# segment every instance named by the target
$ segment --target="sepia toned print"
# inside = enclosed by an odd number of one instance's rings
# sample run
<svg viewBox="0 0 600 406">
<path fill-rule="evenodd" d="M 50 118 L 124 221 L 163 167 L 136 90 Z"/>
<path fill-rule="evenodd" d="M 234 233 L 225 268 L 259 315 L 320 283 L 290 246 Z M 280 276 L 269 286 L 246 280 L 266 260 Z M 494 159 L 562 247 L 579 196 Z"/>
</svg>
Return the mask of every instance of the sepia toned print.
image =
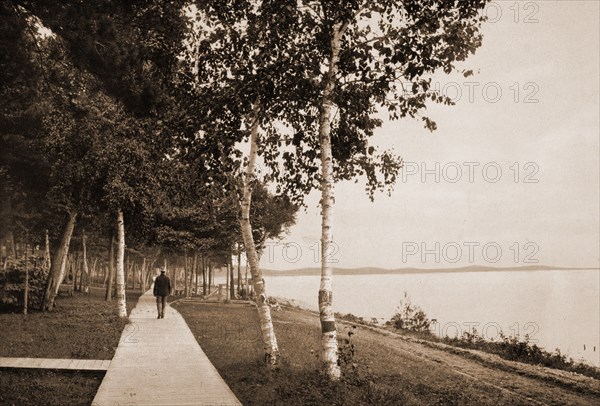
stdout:
<svg viewBox="0 0 600 406">
<path fill-rule="evenodd" d="M 236 1 L 43 1 L 16 0 L 0 4 L 0 342 L 0 405 L 271 405 L 596 404 L 600 394 L 600 5 L 593 1 L 464 0 Z"/>
</svg>

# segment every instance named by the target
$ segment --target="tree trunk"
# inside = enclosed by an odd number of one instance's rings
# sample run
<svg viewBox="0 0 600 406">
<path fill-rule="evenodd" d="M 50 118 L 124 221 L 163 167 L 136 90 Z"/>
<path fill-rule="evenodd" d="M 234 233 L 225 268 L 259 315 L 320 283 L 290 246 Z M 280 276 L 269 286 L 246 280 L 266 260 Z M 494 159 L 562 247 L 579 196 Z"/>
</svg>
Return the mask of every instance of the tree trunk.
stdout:
<svg viewBox="0 0 600 406">
<path fill-rule="evenodd" d="M 198 253 L 197 250 L 194 254 L 194 266 L 191 273 L 190 278 L 190 290 L 194 289 L 193 290 L 194 294 L 197 295 L 198 293 L 198 272 L 199 264 L 198 257 Z"/>
<path fill-rule="evenodd" d="M 103 280 L 102 288 L 107 286 L 109 274 L 108 273 L 108 268 L 106 264 L 102 264 Z"/>
<path fill-rule="evenodd" d="M 45 231 L 45 241 L 44 262 L 44 268 L 48 271 L 51 267 L 51 259 L 50 250 L 49 233 L 47 229 Z"/>
<path fill-rule="evenodd" d="M 332 211 L 334 199 L 332 169 L 331 124 L 330 119 L 333 102 L 333 94 L 339 60 L 340 45 L 344 29 L 338 24 L 334 24 L 331 40 L 331 54 L 328 73 L 325 78 L 324 89 L 320 114 L 319 133 L 322 171 L 321 182 L 322 229 L 321 242 L 321 282 L 318 296 L 321 326 L 321 356 L 324 363 L 328 377 L 333 380 L 339 380 L 341 373 L 338 363 L 338 349 L 336 325 L 332 303 L 332 292 L 333 270 L 328 257 L 329 248 L 332 244 Z"/>
<path fill-rule="evenodd" d="M 7 255 L 10 257 L 11 254 L 14 261 L 15 260 L 17 259 L 17 250 L 16 243 L 14 237 L 14 233 L 11 231 L 9 231 L 8 234 L 9 245 L 10 251 L 10 255 Z"/>
<path fill-rule="evenodd" d="M 124 266 L 125 244 L 125 228 L 123 214 L 122 210 L 119 208 L 117 212 L 118 241 L 117 250 L 117 266 L 116 270 L 117 290 L 117 304 L 119 317 L 123 318 L 127 318 L 127 315 L 125 283 Z"/>
<path fill-rule="evenodd" d="M 177 278 L 178 268 L 173 266 L 173 271 L 170 277 L 171 277 L 172 290 L 175 291 L 177 288 Z"/>
<path fill-rule="evenodd" d="M 125 255 L 124 258 L 124 284 L 125 292 L 128 288 L 129 278 L 130 274 L 129 264 L 129 255 Z"/>
<path fill-rule="evenodd" d="M 125 229 L 123 213 L 120 207 L 117 211 L 117 249 L 116 272 L 116 294 L 118 314 L 121 318 L 127 317 L 125 280 L 125 264 L 124 260 L 125 254 Z"/>
<path fill-rule="evenodd" d="M 192 271 L 190 274 L 190 282 L 189 280 L 190 288 L 190 296 L 193 294 L 198 294 L 198 277 L 199 261 L 198 252 L 196 251 L 195 250 L 194 255 L 193 266 Z"/>
<path fill-rule="evenodd" d="M 190 264 L 187 262 L 191 263 L 192 272 L 193 274 L 193 267 L 194 263 L 191 261 L 193 261 L 190 257 L 189 261 L 188 260 L 187 253 L 184 258 L 184 295 L 185 297 L 189 297 L 189 283 L 188 279 Z"/>
<path fill-rule="evenodd" d="M 114 274 L 114 246 L 115 240 L 113 235 L 111 239 L 109 251 L 108 272 L 108 276 L 107 283 L 106 287 L 105 300 L 108 301 L 112 300 L 112 294 Z"/>
<path fill-rule="evenodd" d="M 232 259 L 232 255 L 230 253 L 229 257 L 229 261 L 230 279 L 230 291 L 229 296 L 230 294 L 230 299 L 235 299 L 236 297 L 235 290 L 236 292 L 235 283 L 234 272 L 234 268 Z"/>
<path fill-rule="evenodd" d="M 135 290 L 135 285 L 136 271 L 137 267 L 135 261 L 130 263 L 130 278 L 132 283 L 131 285 L 131 289 L 134 290 Z"/>
<path fill-rule="evenodd" d="M 97 282 L 99 272 L 97 270 L 97 264 L 98 260 L 96 256 L 93 261 L 90 275 L 91 277 L 89 286 L 92 286 L 94 282 L 93 277 L 93 275 L 96 275 L 96 284 Z"/>
<path fill-rule="evenodd" d="M 73 291 L 77 291 L 77 276 L 78 272 L 77 267 L 77 263 L 76 256 L 72 254 L 68 256 L 69 271 L 69 275 L 70 275 L 73 288 Z"/>
<path fill-rule="evenodd" d="M 241 248 L 239 243 L 238 242 L 238 246 L 237 259 L 238 260 L 237 267 L 237 273 L 238 277 L 237 284 L 237 289 L 238 295 L 242 296 L 241 295 L 241 285 L 242 281 L 241 270 Z"/>
<path fill-rule="evenodd" d="M 25 263 L 25 280 L 23 306 L 23 314 L 26 318 L 27 317 L 28 309 L 29 287 L 29 262 L 27 256 L 27 242 L 26 245 L 26 249 L 25 247 L 26 252 Z"/>
<path fill-rule="evenodd" d="M 231 283 L 230 278 L 230 265 L 231 264 L 227 263 L 226 268 L 226 278 L 225 297 L 225 301 L 228 302 L 230 298 L 230 292 L 229 287 Z"/>
<path fill-rule="evenodd" d="M 77 214 L 76 212 L 69 212 L 67 224 L 64 230 L 60 245 L 54 255 L 54 259 L 48 276 L 42 308 L 43 311 L 51 311 L 53 308 L 55 299 L 58 293 L 58 289 L 64 278 L 66 270 L 67 257 L 73 231 L 75 226 Z"/>
<path fill-rule="evenodd" d="M 208 287 L 208 294 L 212 293 L 211 292 L 213 275 L 212 264 L 209 258 L 208 260 L 208 279 L 207 283 Z"/>
<path fill-rule="evenodd" d="M 146 290 L 146 267 L 147 267 L 146 263 L 146 259 L 144 256 L 143 260 L 140 275 L 141 289 L 142 295 Z"/>
<path fill-rule="evenodd" d="M 202 272 L 203 292 L 203 296 L 206 296 L 207 294 L 207 282 L 206 263 L 206 258 L 204 254 L 202 257 Z"/>
<path fill-rule="evenodd" d="M 246 293 L 249 298 L 250 293 L 251 293 L 249 288 L 248 281 L 248 263 L 246 260 L 245 269 L 245 283 Z"/>
<path fill-rule="evenodd" d="M 84 289 L 85 293 L 89 293 L 89 289 L 91 277 L 90 271 L 88 267 L 87 250 L 87 238 L 85 232 L 86 231 L 82 231 L 82 244 L 83 256 L 82 260 L 83 264 L 83 271 L 82 275 L 84 274 L 86 277 L 86 282 L 85 287 Z"/>
<path fill-rule="evenodd" d="M 255 167 L 258 145 L 259 115 L 258 110 L 258 106 L 254 105 L 255 112 L 251 126 L 250 143 L 250 149 L 246 171 L 243 184 L 243 196 L 241 204 L 241 208 L 240 225 L 242 232 L 246 254 L 250 264 L 250 268 L 252 276 L 252 280 L 256 294 L 255 299 L 257 305 L 265 357 L 268 366 L 272 368 L 277 368 L 279 363 L 280 354 L 271 316 L 267 293 L 266 294 L 265 283 L 259 264 L 259 259 L 254 241 L 250 219 L 250 213 L 252 190 L 253 184 L 255 180 Z"/>
</svg>

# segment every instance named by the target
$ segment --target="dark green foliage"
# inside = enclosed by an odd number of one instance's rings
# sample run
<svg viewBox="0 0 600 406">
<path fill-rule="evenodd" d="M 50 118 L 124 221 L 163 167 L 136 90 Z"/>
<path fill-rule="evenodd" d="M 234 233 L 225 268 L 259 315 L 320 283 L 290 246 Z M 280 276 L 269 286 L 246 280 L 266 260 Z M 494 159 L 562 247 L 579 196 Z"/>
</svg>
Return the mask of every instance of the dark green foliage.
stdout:
<svg viewBox="0 0 600 406">
<path fill-rule="evenodd" d="M 31 262 L 27 264 L 23 261 L 19 261 L 15 263 L 10 263 L 5 271 L 0 270 L 0 311 L 22 311 L 24 304 L 24 299 L 26 272 L 24 267 L 27 267 L 29 275 L 28 309 L 40 309 L 43 298 L 46 280 L 48 272 L 43 267 Z M 38 260 L 37 263 L 41 264 L 42 260 Z"/>
</svg>

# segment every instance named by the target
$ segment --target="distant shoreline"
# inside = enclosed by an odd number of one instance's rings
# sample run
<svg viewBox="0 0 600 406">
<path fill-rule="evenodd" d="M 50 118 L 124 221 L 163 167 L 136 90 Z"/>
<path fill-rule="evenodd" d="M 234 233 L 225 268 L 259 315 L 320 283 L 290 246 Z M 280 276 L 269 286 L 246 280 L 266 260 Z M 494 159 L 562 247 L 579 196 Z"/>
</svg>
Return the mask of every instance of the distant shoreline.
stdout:
<svg viewBox="0 0 600 406">
<path fill-rule="evenodd" d="M 600 268 L 580 268 L 558 267 L 538 265 L 531 266 L 511 267 L 468 266 L 464 267 L 431 269 L 423 268 L 407 268 L 389 269 L 373 267 L 351 268 L 334 268 L 334 275 L 376 275 L 399 274 L 417 274 L 440 273 L 455 273 L 478 272 L 499 272 L 532 271 L 554 271 L 558 270 L 579 271 L 598 271 Z M 322 274 L 320 268 L 304 268 L 292 270 L 277 270 L 263 269 L 263 276 L 313 276 Z"/>
</svg>

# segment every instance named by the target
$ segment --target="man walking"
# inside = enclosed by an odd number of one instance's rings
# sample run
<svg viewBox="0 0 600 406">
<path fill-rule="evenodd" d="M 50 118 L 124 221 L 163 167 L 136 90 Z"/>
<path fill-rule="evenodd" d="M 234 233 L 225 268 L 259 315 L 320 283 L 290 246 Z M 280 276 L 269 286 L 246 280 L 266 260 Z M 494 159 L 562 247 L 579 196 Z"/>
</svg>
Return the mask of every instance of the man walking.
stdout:
<svg viewBox="0 0 600 406">
<path fill-rule="evenodd" d="M 155 279 L 154 284 L 154 288 L 153 292 L 157 302 L 158 316 L 157 318 L 164 318 L 164 314 L 166 303 L 166 299 L 171 293 L 171 286 L 170 279 L 166 276 L 164 268 L 160 275 Z"/>
</svg>

